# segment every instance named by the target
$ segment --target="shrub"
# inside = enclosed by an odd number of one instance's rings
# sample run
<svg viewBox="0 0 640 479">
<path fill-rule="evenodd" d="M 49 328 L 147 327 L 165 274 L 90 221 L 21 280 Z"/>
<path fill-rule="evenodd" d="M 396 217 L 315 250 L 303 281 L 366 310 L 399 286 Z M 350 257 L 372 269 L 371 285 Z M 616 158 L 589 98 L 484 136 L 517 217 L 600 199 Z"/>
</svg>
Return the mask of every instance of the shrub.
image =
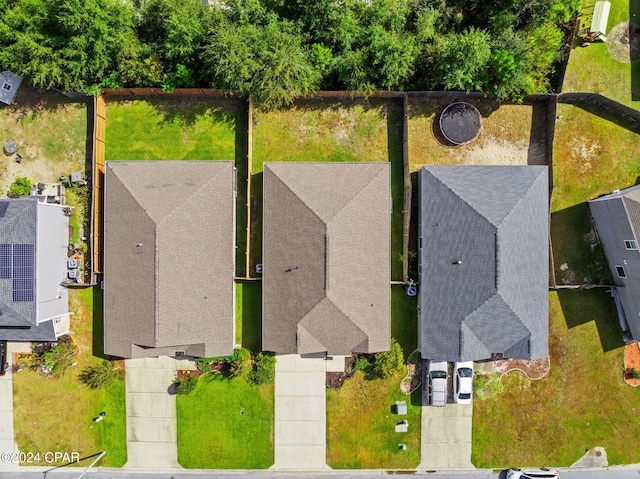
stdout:
<svg viewBox="0 0 640 479">
<path fill-rule="evenodd" d="M 640 379 L 640 370 L 636 368 L 632 368 L 631 373 L 631 377 L 634 379 Z"/>
<path fill-rule="evenodd" d="M 249 379 L 253 369 L 251 362 L 251 352 L 246 349 L 243 348 L 234 350 L 234 352 L 230 366 L 230 376 L 234 378 L 238 377 L 239 378 Z"/>
<path fill-rule="evenodd" d="M 28 196 L 33 186 L 32 179 L 25 177 L 16 177 L 15 182 L 10 185 L 9 196 L 12 197 Z"/>
<path fill-rule="evenodd" d="M 186 379 L 176 378 L 175 382 L 176 386 L 176 394 L 181 395 L 186 395 L 192 392 L 195 388 L 197 384 L 199 377 L 194 375 Z"/>
<path fill-rule="evenodd" d="M 97 389 L 110 386 L 114 381 L 123 377 L 123 372 L 114 361 L 106 360 L 104 359 L 96 365 L 87 367 L 83 370 L 79 376 L 80 381 L 90 388 L 93 389 Z"/>
<path fill-rule="evenodd" d="M 370 369 L 372 363 L 368 356 L 362 355 L 358 355 L 355 360 L 354 366 L 354 370 L 357 371 L 361 371 L 365 373 L 368 373 Z"/>
<path fill-rule="evenodd" d="M 498 375 L 494 373 L 488 374 L 482 374 L 477 371 L 474 375 L 473 391 L 481 399 L 495 398 L 496 396 L 504 391 L 504 387 Z"/>
<path fill-rule="evenodd" d="M 257 385 L 265 384 L 273 382 L 275 375 L 275 355 L 271 353 L 262 352 L 257 355 L 253 371 L 251 373 L 250 378 L 253 383 Z"/>
<path fill-rule="evenodd" d="M 77 350 L 77 347 L 69 337 L 63 337 L 60 341 L 52 344 L 33 360 L 31 367 L 33 369 L 39 369 L 42 373 L 54 376 L 59 376 L 65 373 L 68 368 L 74 363 L 74 357 Z"/>
<path fill-rule="evenodd" d="M 391 350 L 377 353 L 373 364 L 373 376 L 380 378 L 387 378 L 391 376 L 393 372 L 401 370 L 404 365 L 404 359 L 402 349 L 398 342 L 394 339 L 391 340 Z"/>
</svg>

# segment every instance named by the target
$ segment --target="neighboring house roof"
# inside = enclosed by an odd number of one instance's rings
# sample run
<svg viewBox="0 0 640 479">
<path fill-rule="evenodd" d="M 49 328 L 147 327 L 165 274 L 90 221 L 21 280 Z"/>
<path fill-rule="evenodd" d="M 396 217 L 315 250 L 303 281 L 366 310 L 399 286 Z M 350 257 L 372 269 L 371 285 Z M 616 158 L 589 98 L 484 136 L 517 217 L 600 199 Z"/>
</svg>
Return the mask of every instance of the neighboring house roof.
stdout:
<svg viewBox="0 0 640 479">
<path fill-rule="evenodd" d="M 172 355 L 177 351 L 185 351 L 188 355 L 206 357 L 232 354 L 235 338 L 234 260 L 235 256 L 235 170 L 232 161 L 111 161 L 106 163 L 104 210 L 105 265 L 104 270 L 104 347 L 107 354 L 126 358 Z"/>
<path fill-rule="evenodd" d="M 390 168 L 388 163 L 266 163 L 264 168 L 263 189 L 263 350 L 303 354 L 317 352 L 340 355 L 356 352 L 370 353 L 390 349 Z"/>
<path fill-rule="evenodd" d="M 617 289 L 627 325 L 633 339 L 640 340 L 640 253 L 638 249 L 640 236 L 640 185 L 620 191 L 589 201 L 589 207 L 597 229 Z M 625 277 L 620 276 L 616 267 L 623 268 Z"/>
<path fill-rule="evenodd" d="M 68 217 L 64 215 L 62 206 L 39 202 L 37 198 L 21 198 L 19 199 L 0 200 L 0 340 L 23 341 L 54 341 L 56 337 L 54 320 L 68 313 L 68 290 L 60 284 L 66 279 L 67 267 L 66 268 L 69 225 Z"/>
<path fill-rule="evenodd" d="M 2 71 L 0 74 L 0 102 L 10 105 L 14 98 L 22 81 L 22 77 L 16 75 L 10 71 Z"/>
<path fill-rule="evenodd" d="M 423 358 L 451 361 L 484 360 L 497 353 L 510 358 L 533 359 L 548 356 L 548 254 L 549 220 L 548 171 L 546 166 L 425 166 L 420 173 L 420 323 L 419 340 Z"/>
</svg>

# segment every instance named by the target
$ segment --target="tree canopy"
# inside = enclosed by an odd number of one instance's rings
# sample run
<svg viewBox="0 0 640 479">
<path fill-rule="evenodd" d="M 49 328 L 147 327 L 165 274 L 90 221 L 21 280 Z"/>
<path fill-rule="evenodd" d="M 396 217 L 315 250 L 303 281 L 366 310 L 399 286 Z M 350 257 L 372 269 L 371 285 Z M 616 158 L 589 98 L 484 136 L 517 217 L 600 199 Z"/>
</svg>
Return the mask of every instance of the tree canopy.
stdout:
<svg viewBox="0 0 640 479">
<path fill-rule="evenodd" d="M 547 91 L 549 76 L 558 61 L 564 36 L 570 34 L 570 28 L 564 28 L 581 4 L 579 0 L 223 0 L 204 2 L 200 0 L 153 0 L 126 2 L 119 0 L 0 0 L 4 14 L 0 19 L 0 64 L 23 76 L 36 88 L 94 91 L 101 87 L 162 87 L 169 90 L 186 85 L 239 91 L 270 108 L 291 103 L 296 96 L 319 89 L 360 91 L 417 89 L 483 91 L 495 94 L 500 99 L 518 99 L 527 94 Z"/>
</svg>

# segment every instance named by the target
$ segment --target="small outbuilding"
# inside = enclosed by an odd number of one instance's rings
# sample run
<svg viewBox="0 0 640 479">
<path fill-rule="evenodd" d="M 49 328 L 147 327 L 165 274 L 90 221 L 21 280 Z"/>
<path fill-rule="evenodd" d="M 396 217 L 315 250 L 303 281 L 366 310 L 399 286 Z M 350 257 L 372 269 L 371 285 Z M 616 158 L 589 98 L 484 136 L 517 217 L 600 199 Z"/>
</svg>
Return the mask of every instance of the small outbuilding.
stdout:
<svg viewBox="0 0 640 479">
<path fill-rule="evenodd" d="M 4 71 L 0 73 L 0 102 L 10 105 L 13 100 L 22 81 L 22 77 L 16 75 L 10 71 Z"/>
</svg>

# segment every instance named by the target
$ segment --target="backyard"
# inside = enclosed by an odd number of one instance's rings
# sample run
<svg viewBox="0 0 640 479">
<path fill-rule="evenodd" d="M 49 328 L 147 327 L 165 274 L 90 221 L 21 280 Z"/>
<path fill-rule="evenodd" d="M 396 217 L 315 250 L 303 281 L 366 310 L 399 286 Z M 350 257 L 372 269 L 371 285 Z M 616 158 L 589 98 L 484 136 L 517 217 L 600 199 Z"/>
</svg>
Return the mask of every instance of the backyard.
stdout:
<svg viewBox="0 0 640 479">
<path fill-rule="evenodd" d="M 552 202 L 551 234 L 553 246 L 556 280 L 560 284 L 605 283 L 609 281 L 609 274 L 602 250 L 592 228 L 587 201 L 608 193 L 634 185 L 640 175 L 640 151 L 629 146 L 638 143 L 638 135 L 619 126 L 574 106 L 558 104 L 554 156 L 554 181 L 555 185 Z M 580 125 L 580 135 L 576 135 L 576 125 Z"/>
<path fill-rule="evenodd" d="M 572 48 L 562 88 L 564 92 L 590 92 L 599 93 L 632 108 L 640 109 L 640 29 L 640 0 L 610 0 L 611 8 L 606 32 L 607 42 L 597 41 L 586 47 L 580 47 L 580 40 L 576 39 Z M 580 18 L 581 26 L 590 26 L 591 13 L 595 0 L 586 0 Z M 623 28 L 623 22 L 628 22 L 632 19 L 637 27 L 630 32 Z"/>
<path fill-rule="evenodd" d="M 207 373 L 199 379 L 196 389 L 188 395 L 177 396 L 177 406 L 178 461 L 184 468 L 217 469 L 265 469 L 273 465 L 274 391 L 273 383 L 259 386 L 252 385 L 242 378 L 227 379 L 220 373 Z"/>
<path fill-rule="evenodd" d="M 524 105 L 500 105 L 491 100 L 479 100 L 475 97 L 468 97 L 463 94 L 459 98 L 452 94 L 444 94 L 440 97 L 409 97 L 408 139 L 410 168 L 413 173 L 422 166 L 429 164 L 452 165 L 513 165 L 546 164 L 545 153 L 544 132 L 545 126 L 540 106 Z M 482 116 L 482 129 L 477 139 L 466 145 L 456 147 L 446 146 L 440 141 L 439 116 L 445 106 L 455 101 L 465 101 L 475 106 Z"/>
<path fill-rule="evenodd" d="M 262 234 L 262 219 L 261 212 L 263 163 L 272 161 L 319 162 L 333 161 L 344 162 L 391 162 L 391 187 L 393 210 L 391 223 L 392 235 L 392 280 L 402 280 L 402 230 L 403 190 L 402 141 L 402 102 L 398 99 L 371 98 L 367 100 L 358 99 L 316 98 L 299 100 L 291 108 L 268 112 L 254 111 L 253 118 L 252 196 L 251 267 L 261 262 Z"/>
<path fill-rule="evenodd" d="M 51 183 L 57 181 L 61 175 L 69 176 L 72 171 L 84 171 L 86 160 L 87 122 L 87 107 L 85 103 L 70 100 L 61 94 L 53 91 L 38 92 L 25 85 L 20 88 L 12 105 L 3 105 L 0 109 L 0 145 L 4 146 L 6 141 L 13 140 L 18 144 L 17 153 L 23 157 L 21 163 L 17 163 L 14 156 L 3 156 L 0 166 L 0 195 L 4 197 L 15 177 L 28 177 L 37 182 Z"/>
<path fill-rule="evenodd" d="M 259 281 L 238 281 L 236 284 L 236 344 L 240 344 L 245 348 L 256 353 L 261 350 L 261 331 L 262 325 L 261 321 L 262 307 L 261 284 Z"/>
<path fill-rule="evenodd" d="M 419 387 L 411 397 L 400 391 L 400 382 L 406 374 L 406 368 L 387 379 L 368 379 L 362 371 L 357 371 L 353 378 L 346 380 L 341 388 L 327 390 L 327 462 L 331 467 L 339 469 L 350 468 L 397 468 L 415 468 L 420 461 L 421 396 Z M 417 313 L 416 309 L 417 301 L 415 297 L 407 297 L 404 286 L 394 285 L 391 289 L 391 319 L 392 337 L 396 339 L 402 348 L 406 359 L 416 349 Z M 391 407 L 399 400 L 408 402 L 408 415 L 401 417 L 391 413 Z M 409 433 L 399 434 L 394 431 L 394 425 L 404 419 L 409 422 Z M 403 451 L 398 448 L 398 443 L 405 443 L 408 448 Z"/>
<path fill-rule="evenodd" d="M 25 369 L 13 375 L 14 403 L 14 426 L 16 441 L 21 452 L 32 452 L 59 451 L 78 452 L 81 458 L 106 450 L 107 454 L 101 459 L 100 466 L 121 467 L 126 461 L 125 380 L 118 380 L 108 387 L 100 389 L 90 389 L 79 381 L 78 375 L 85 367 L 96 364 L 98 360 L 94 355 L 92 330 L 93 288 L 70 291 L 70 310 L 75 312 L 71 320 L 72 337 L 79 349 L 75 359 L 76 365 L 59 377 L 51 377 L 40 372 Z M 92 420 L 105 411 L 105 419 L 99 423 Z M 78 465 L 83 466 L 89 465 L 85 460 Z M 38 465 L 53 465 L 43 461 Z M 43 422 L 43 413 L 48 419 Z"/>
<path fill-rule="evenodd" d="M 609 464 L 631 464 L 640 462 L 640 452 L 637 447 L 637 438 L 640 434 L 640 417 L 634 411 L 640 410 L 640 389 L 630 387 L 623 381 L 623 345 L 614 304 L 607 292 L 600 289 L 587 291 L 564 290 L 550 293 L 550 338 L 549 342 L 551 365 L 550 373 L 539 381 L 530 381 L 518 372 L 512 372 L 502 378 L 506 391 L 494 399 L 474 401 L 473 442 L 472 461 L 476 467 L 540 466 L 544 465 L 569 466 L 580 458 L 586 450 L 598 446 L 606 447 Z"/>
<path fill-rule="evenodd" d="M 206 96 L 202 97 L 172 95 L 174 96 L 121 98 L 107 97 L 106 145 L 105 160 L 234 160 L 237 170 L 236 231 L 236 276 L 245 276 L 246 253 L 247 137 L 247 109 L 245 100 L 235 97 Z"/>
</svg>

